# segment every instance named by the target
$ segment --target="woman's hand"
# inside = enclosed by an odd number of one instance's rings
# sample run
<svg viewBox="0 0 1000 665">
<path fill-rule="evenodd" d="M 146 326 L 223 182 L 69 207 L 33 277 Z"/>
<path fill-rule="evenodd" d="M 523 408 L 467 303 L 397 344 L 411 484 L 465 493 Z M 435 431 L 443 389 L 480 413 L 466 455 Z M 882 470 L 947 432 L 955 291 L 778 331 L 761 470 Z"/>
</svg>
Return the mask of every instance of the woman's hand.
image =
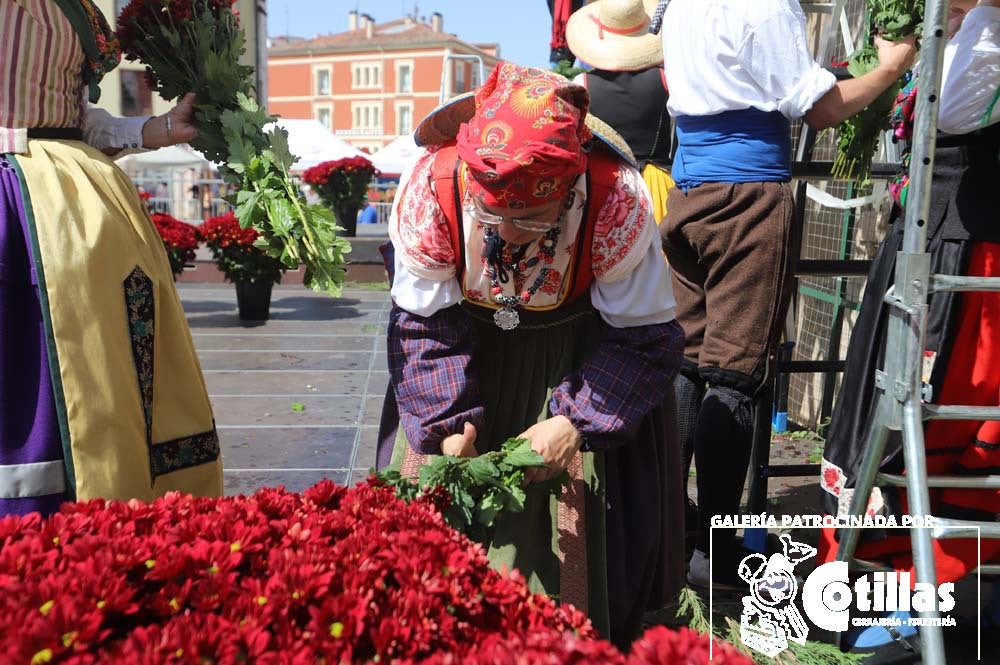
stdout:
<svg viewBox="0 0 1000 665">
<path fill-rule="evenodd" d="M 517 437 L 530 440 L 532 449 L 541 455 L 547 466 L 525 469 L 525 480 L 529 483 L 542 482 L 558 475 L 566 469 L 582 445 L 582 437 L 567 417 L 559 415 L 547 419 L 535 424 Z"/>
<path fill-rule="evenodd" d="M 195 122 L 194 113 L 195 93 L 188 93 L 179 101 L 175 107 L 162 116 L 154 116 L 145 123 L 142 130 L 143 147 L 152 149 L 170 146 L 181 143 L 187 143 L 197 138 L 198 130 Z"/>
<path fill-rule="evenodd" d="M 875 38 L 874 43 L 878 51 L 879 66 L 891 71 L 896 78 L 903 75 L 912 65 L 917 53 L 915 35 L 909 35 L 895 42 L 878 37 Z"/>
<path fill-rule="evenodd" d="M 479 456 L 474 444 L 476 439 L 476 427 L 470 423 L 465 422 L 463 433 L 450 435 L 443 440 L 441 444 L 442 453 L 448 455 L 463 457 L 474 457 Z"/>
</svg>

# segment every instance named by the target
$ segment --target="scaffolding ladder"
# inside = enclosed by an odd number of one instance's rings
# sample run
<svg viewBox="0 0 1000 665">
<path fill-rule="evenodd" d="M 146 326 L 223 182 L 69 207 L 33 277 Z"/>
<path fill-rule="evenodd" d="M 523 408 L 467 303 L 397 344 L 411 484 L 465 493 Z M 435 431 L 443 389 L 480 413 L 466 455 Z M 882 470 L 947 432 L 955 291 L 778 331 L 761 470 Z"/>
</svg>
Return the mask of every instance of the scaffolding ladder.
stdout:
<svg viewBox="0 0 1000 665">
<path fill-rule="evenodd" d="M 927 233 L 943 57 L 946 39 L 948 0 L 927 0 L 912 151 L 908 200 L 905 212 L 903 246 L 897 257 L 894 286 L 883 299 L 891 314 L 887 330 L 884 369 L 875 373 L 876 396 L 875 415 L 864 443 L 863 459 L 850 508 L 850 515 L 864 516 L 872 489 L 877 485 L 905 488 L 910 515 L 932 517 L 928 488 L 1000 488 L 1000 477 L 927 476 L 923 426 L 925 420 L 1000 420 L 1000 407 L 990 407 L 929 404 L 929 390 L 922 380 L 922 366 L 928 316 L 928 295 L 948 291 L 1000 291 L 1000 278 L 953 276 L 930 273 L 931 257 L 926 251 Z M 948 538 L 1000 538 L 1000 523 L 934 518 L 934 528 L 909 528 L 917 582 L 937 585 L 933 540 Z M 940 625 L 921 625 L 922 661 L 928 665 L 945 665 L 943 633 Z M 890 431 L 900 431 L 906 475 L 892 475 L 878 472 Z M 861 569 L 870 565 L 854 557 L 860 533 L 857 529 L 843 529 L 836 558 Z M 997 566 L 979 566 L 978 572 L 998 572 Z M 924 618 L 937 619 L 937 611 L 919 613 Z"/>
</svg>

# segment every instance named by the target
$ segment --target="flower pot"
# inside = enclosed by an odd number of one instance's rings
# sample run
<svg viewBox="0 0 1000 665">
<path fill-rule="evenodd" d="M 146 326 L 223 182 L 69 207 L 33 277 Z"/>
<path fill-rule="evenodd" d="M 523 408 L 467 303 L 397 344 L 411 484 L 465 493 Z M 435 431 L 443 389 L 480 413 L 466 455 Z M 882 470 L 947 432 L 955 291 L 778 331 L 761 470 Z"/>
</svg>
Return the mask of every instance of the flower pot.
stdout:
<svg viewBox="0 0 1000 665">
<path fill-rule="evenodd" d="M 257 282 L 240 281 L 235 283 L 239 316 L 240 320 L 262 321 L 268 319 L 273 283 L 265 281 Z"/>
<path fill-rule="evenodd" d="M 352 237 L 356 236 L 357 226 L 357 220 L 359 208 L 357 205 L 340 206 L 334 210 L 338 225 L 344 229 L 341 235 L 347 237 Z"/>
</svg>

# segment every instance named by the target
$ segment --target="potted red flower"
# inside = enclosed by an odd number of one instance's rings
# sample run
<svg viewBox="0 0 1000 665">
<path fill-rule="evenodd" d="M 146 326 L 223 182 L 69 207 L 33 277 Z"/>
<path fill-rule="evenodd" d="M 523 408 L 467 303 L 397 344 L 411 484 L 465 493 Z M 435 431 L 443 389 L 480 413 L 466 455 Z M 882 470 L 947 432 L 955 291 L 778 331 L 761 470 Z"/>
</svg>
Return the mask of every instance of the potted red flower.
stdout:
<svg viewBox="0 0 1000 665">
<path fill-rule="evenodd" d="M 316 191 L 322 201 L 334 211 L 339 225 L 344 229 L 343 236 L 356 236 L 357 212 L 367 201 L 368 188 L 372 178 L 377 177 L 380 173 L 368 159 L 358 156 L 323 162 L 304 171 L 302 180 Z"/>
<path fill-rule="evenodd" d="M 163 213 L 152 213 L 151 218 L 164 244 L 172 272 L 175 279 L 182 273 L 186 264 L 194 260 L 199 241 L 198 231 L 196 227 Z"/>
<path fill-rule="evenodd" d="M 213 217 L 205 221 L 200 230 L 201 237 L 211 251 L 216 264 L 227 280 L 235 284 L 240 318 L 244 320 L 266 320 L 269 316 L 269 308 L 273 284 L 280 282 L 284 267 L 280 260 L 269 256 L 255 244 L 260 234 L 253 228 L 242 228 L 235 214 L 231 211 L 223 215 Z"/>
</svg>

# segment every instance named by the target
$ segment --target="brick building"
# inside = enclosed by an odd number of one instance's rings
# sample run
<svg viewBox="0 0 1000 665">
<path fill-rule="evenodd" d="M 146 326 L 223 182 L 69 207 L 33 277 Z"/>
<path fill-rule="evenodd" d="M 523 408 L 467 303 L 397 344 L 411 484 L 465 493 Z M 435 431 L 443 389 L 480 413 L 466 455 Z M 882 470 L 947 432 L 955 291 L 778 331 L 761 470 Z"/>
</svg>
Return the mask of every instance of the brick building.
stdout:
<svg viewBox="0 0 1000 665">
<path fill-rule="evenodd" d="M 314 118 L 357 147 L 375 152 L 398 136 L 409 133 L 422 118 L 439 104 L 442 88 L 447 98 L 475 88 L 499 60 L 498 44 L 470 44 L 443 30 L 443 16 L 437 13 L 432 14 L 429 22 L 411 16 L 377 25 L 372 17 L 351 11 L 346 32 L 306 39 L 289 37 L 271 39 L 268 55 L 268 111 L 286 118 Z"/>
</svg>

